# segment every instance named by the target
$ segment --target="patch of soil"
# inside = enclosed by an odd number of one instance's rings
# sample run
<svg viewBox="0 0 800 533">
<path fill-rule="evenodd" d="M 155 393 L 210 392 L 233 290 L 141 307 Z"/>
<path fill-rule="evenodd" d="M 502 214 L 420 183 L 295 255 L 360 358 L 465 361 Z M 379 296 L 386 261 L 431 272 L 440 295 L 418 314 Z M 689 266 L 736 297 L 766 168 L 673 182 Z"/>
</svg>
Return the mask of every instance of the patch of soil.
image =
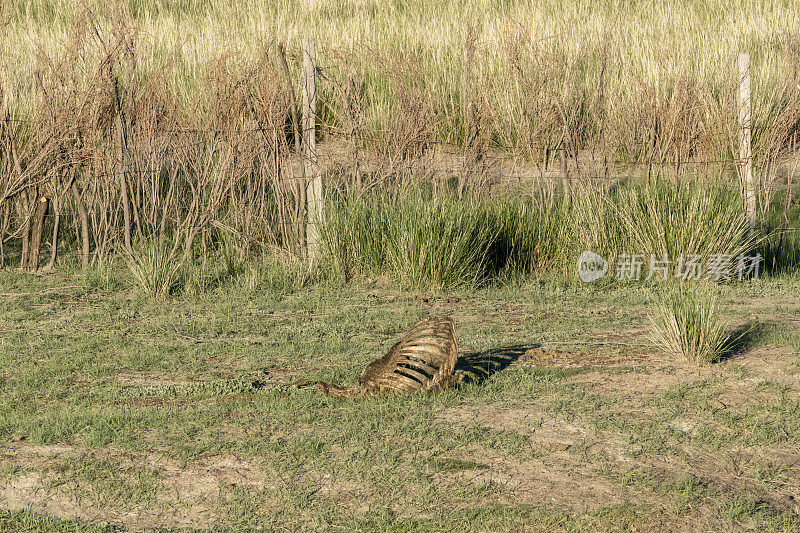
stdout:
<svg viewBox="0 0 800 533">
<path fill-rule="evenodd" d="M 169 385 L 178 385 L 186 382 L 186 380 L 166 379 L 162 373 L 148 372 L 123 371 L 116 374 L 116 383 L 129 386 L 146 386 Z"/>
<path fill-rule="evenodd" d="M 443 416 L 449 424 L 468 425 L 477 421 L 485 427 L 502 431 L 513 431 L 529 438 L 532 445 L 536 450 L 549 456 L 555 452 L 570 452 L 559 457 L 567 457 L 579 450 L 594 450 L 599 447 L 610 451 L 612 456 L 623 456 L 628 447 L 622 440 L 607 436 L 601 436 L 590 427 L 576 423 L 568 423 L 558 418 L 543 414 L 535 409 L 524 407 L 503 407 L 484 406 L 479 408 L 465 409 L 453 409 L 445 412 Z"/>
<path fill-rule="evenodd" d="M 570 377 L 565 380 L 569 383 L 578 383 L 585 384 L 591 388 L 591 392 L 596 394 L 617 395 L 634 398 L 653 396 L 660 394 L 680 384 L 702 379 L 698 375 L 674 370 L 656 370 L 650 373 L 634 372 L 611 373 L 600 371 L 592 371 Z"/>
<path fill-rule="evenodd" d="M 91 522 L 103 522 L 124 527 L 137 529 L 194 527 L 211 528 L 221 516 L 217 500 L 222 490 L 240 487 L 250 490 L 260 490 L 268 486 L 267 476 L 250 462 L 232 454 L 205 456 L 193 462 L 185 464 L 158 454 L 129 453 L 110 450 L 96 450 L 63 445 L 33 446 L 23 443 L 13 443 L 0 448 L 0 460 L 3 464 L 16 465 L 24 469 L 21 475 L 0 481 L 0 508 L 12 510 L 30 508 L 45 514 L 66 518 L 75 518 Z M 76 458 L 89 462 L 104 459 L 119 464 L 121 471 L 127 468 L 152 468 L 161 475 L 161 488 L 157 496 L 159 504 L 125 509 L 114 507 L 112 502 L 107 503 L 77 497 L 71 483 L 58 483 L 58 478 L 48 470 L 57 459 Z"/>
<path fill-rule="evenodd" d="M 746 494 L 759 500 L 775 510 L 800 515 L 800 480 L 797 476 L 797 469 L 792 470 L 794 475 L 789 480 L 771 484 L 766 484 L 759 480 L 746 474 L 743 467 L 753 461 L 759 460 L 764 450 L 737 450 L 730 452 L 725 456 L 715 456 L 702 450 L 688 449 L 681 456 L 665 455 L 641 455 L 633 461 L 632 470 L 671 482 L 687 478 L 692 478 L 702 485 L 705 485 L 722 494 L 732 497 Z M 790 464 L 796 465 L 797 458 L 792 458 Z"/>
<path fill-rule="evenodd" d="M 800 374 L 791 372 L 790 365 L 800 359 L 797 355 L 793 354 L 784 346 L 773 346 L 757 347 L 745 353 L 734 355 L 726 364 L 740 365 L 754 375 L 744 378 L 743 382 L 755 384 L 766 381 L 771 381 L 800 391 Z"/>
<path fill-rule="evenodd" d="M 548 350 L 538 347 L 527 350 L 519 360 L 519 364 L 527 364 L 537 366 L 564 368 L 577 368 L 601 366 L 614 366 L 633 363 L 643 360 L 645 356 L 632 354 L 624 356 L 616 356 L 600 355 L 582 351 L 576 352 L 571 352 L 556 350 Z"/>
<path fill-rule="evenodd" d="M 494 486 L 500 490 L 494 490 L 482 500 L 493 500 L 497 503 L 512 505 L 524 504 L 566 506 L 579 511 L 590 511 L 606 506 L 634 501 L 641 503 L 653 501 L 644 495 L 623 489 L 615 482 L 598 474 L 590 464 L 574 460 L 570 454 L 551 455 L 543 459 L 517 460 L 503 456 L 492 450 L 477 447 L 456 455 L 453 459 L 478 463 L 486 467 L 455 472 L 438 472 L 432 476 L 438 483 L 455 488 L 461 485 L 490 488 Z"/>
<path fill-rule="evenodd" d="M 485 449 L 451 458 L 479 463 L 489 467 L 475 471 L 436 474 L 444 479 L 477 484 L 491 482 L 500 484 L 514 494 L 513 502 L 519 503 L 567 505 L 584 511 L 635 499 L 638 503 L 655 502 L 650 496 L 623 490 L 617 483 L 600 474 L 589 459 L 588 453 L 602 449 L 607 456 L 623 457 L 628 447 L 620 439 L 601 437 L 591 428 L 544 415 L 534 409 L 523 407 L 506 407 L 482 406 L 474 408 L 456 408 L 445 411 L 442 416 L 448 425 L 468 426 L 476 421 L 486 427 L 503 431 L 512 431 L 527 436 L 538 458 L 526 460 L 516 460 Z"/>
</svg>

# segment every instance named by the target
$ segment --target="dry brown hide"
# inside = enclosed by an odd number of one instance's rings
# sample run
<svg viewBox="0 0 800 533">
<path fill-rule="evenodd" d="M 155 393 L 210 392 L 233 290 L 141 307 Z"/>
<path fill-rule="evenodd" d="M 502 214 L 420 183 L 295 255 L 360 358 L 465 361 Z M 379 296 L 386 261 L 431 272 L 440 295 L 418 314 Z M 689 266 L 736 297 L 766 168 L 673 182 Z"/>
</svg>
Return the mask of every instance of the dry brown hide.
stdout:
<svg viewBox="0 0 800 533">
<path fill-rule="evenodd" d="M 325 395 L 336 397 L 349 397 L 387 393 L 410 393 L 435 390 L 451 386 L 460 381 L 460 374 L 453 372 L 459 355 L 453 320 L 448 317 L 431 317 L 417 323 L 391 348 L 387 354 L 369 364 L 360 375 L 359 380 L 360 387 L 352 388 L 341 387 L 326 383 L 319 383 Z"/>
</svg>

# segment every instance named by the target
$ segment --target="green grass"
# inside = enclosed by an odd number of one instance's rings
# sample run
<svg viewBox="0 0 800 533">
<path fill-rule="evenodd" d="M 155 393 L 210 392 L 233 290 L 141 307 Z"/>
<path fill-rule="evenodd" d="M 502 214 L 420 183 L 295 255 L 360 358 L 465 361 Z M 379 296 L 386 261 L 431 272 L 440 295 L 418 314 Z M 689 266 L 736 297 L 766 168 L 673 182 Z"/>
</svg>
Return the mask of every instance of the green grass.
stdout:
<svg viewBox="0 0 800 533">
<path fill-rule="evenodd" d="M 718 362 L 730 351 L 737 340 L 719 319 L 716 300 L 708 289 L 696 289 L 689 287 L 680 287 L 664 295 L 652 320 L 652 338 L 654 345 L 661 349 L 666 355 L 681 358 L 688 363 L 697 365 Z"/>
<path fill-rule="evenodd" d="M 390 193 L 347 194 L 332 199 L 326 212 L 325 240 L 327 257 L 332 267 L 345 279 L 358 275 L 390 275 L 411 289 L 438 288 L 462 285 L 471 287 L 511 275 L 528 274 L 536 267 L 552 263 L 558 213 L 549 215 L 527 202 L 506 197 L 482 198 L 472 195 L 460 198 L 451 190 L 436 193 L 419 186 L 409 191 Z"/>
<path fill-rule="evenodd" d="M 202 294 L 179 292 L 161 303 L 129 290 L 131 275 L 121 264 L 108 271 L 111 291 L 83 281 L 81 273 L 36 277 L 5 270 L 0 277 L 0 293 L 19 295 L 0 299 L 0 442 L 44 453 L 23 465 L 12 461 L 0 478 L 0 486 L 22 478 L 42 479 L 43 489 L 97 505 L 113 524 L 128 524 L 121 517 L 135 510 L 143 524 L 155 524 L 154 513 L 163 506 L 190 507 L 197 502 L 190 493 L 172 488 L 177 478 L 187 484 L 196 471 L 213 481 L 203 489 L 218 528 L 267 528 L 424 529 L 510 530 L 529 526 L 568 531 L 643 528 L 652 521 L 698 524 L 698 512 L 720 527 L 750 526 L 775 530 L 795 528 L 794 518 L 768 499 L 752 505 L 749 481 L 766 494 L 783 490 L 792 479 L 794 467 L 755 458 L 775 456 L 800 435 L 792 356 L 775 357 L 776 380 L 752 380 L 763 372 L 746 350 L 707 374 L 687 373 L 649 350 L 645 337 L 654 296 L 628 284 L 611 283 L 605 287 L 528 282 L 426 293 L 400 292 L 400 283 L 376 289 L 359 284 L 293 287 L 281 292 L 245 291 L 235 274 Z M 360 369 L 418 319 L 432 313 L 454 315 L 461 349 L 488 354 L 541 345 L 550 350 L 584 351 L 619 363 L 578 368 L 515 364 L 459 389 L 426 396 L 332 400 L 312 388 L 293 387 L 298 378 L 355 384 Z M 595 474 L 613 483 L 638 461 L 704 456 L 724 466 L 743 446 L 760 452 L 736 461 L 743 477 L 726 484 L 693 470 L 667 470 L 665 481 L 618 485 L 630 504 L 605 502 L 586 495 L 590 510 L 576 508 L 573 494 L 558 485 L 550 493 L 554 506 L 526 501 L 526 479 L 543 471 L 594 487 Z M 786 276 L 718 287 L 719 306 L 724 315 L 739 316 L 751 292 L 769 301 L 757 313 L 778 322 L 793 305 L 797 282 Z M 91 524 L 15 511 L 0 518 L 6 528 L 91 530 Z M 792 354 L 791 337 L 769 334 L 755 347 Z M 66 456 L 49 458 L 42 446 L 67 447 Z M 236 471 L 212 466 L 221 459 L 234 462 Z M 688 432 L 676 428 L 681 420 L 693 422 Z M 624 464 L 608 459 L 619 453 L 630 459 Z M 743 401 L 725 395 L 741 389 Z M 607 380 L 620 385 L 598 389 Z M 670 385 L 674 373 L 682 383 Z"/>
<path fill-rule="evenodd" d="M 68 458 L 61 461 L 56 461 L 52 468 L 56 480 L 51 483 L 51 487 L 55 488 L 65 485 L 72 485 L 77 489 L 74 493 L 80 501 L 109 503 L 133 510 L 139 505 L 156 506 L 161 487 L 161 473 L 151 468 L 143 467 L 137 468 L 123 467 L 117 462 L 102 460 L 87 462 L 82 458 Z"/>
<path fill-rule="evenodd" d="M 151 242 L 147 242 L 140 245 L 141 252 L 126 258 L 129 269 L 145 293 L 158 300 L 163 300 L 168 296 L 178 281 L 179 274 L 183 262 L 179 255 L 181 250 L 176 250 L 173 244 L 163 239 L 156 239 Z"/>
<path fill-rule="evenodd" d="M 63 520 L 53 517 L 44 516 L 38 513 L 28 510 L 22 511 L 0 511 L 0 525 L 4 530 L 25 533 L 43 533 L 47 532 L 62 533 L 112 533 L 120 529 L 108 525 L 95 525 L 77 520 Z"/>
<path fill-rule="evenodd" d="M 462 196 L 447 187 L 437 191 L 419 184 L 396 192 L 383 191 L 331 193 L 326 211 L 325 252 L 329 265 L 340 279 L 387 274 L 412 289 L 472 286 L 520 277 L 550 275 L 576 283 L 576 262 L 583 250 L 592 250 L 604 256 L 612 266 L 608 275 L 622 277 L 615 265 L 618 257 L 637 253 L 642 263 L 641 282 L 647 277 L 651 257 L 670 261 L 666 279 L 675 280 L 680 255 L 696 254 L 704 265 L 716 257 L 754 253 L 759 241 L 748 236 L 737 193 L 729 188 L 692 180 L 678 184 L 661 178 L 646 182 L 619 185 L 606 192 L 592 189 L 576 191 L 569 203 L 546 204 L 502 194 L 488 196 L 471 193 Z M 662 281 L 660 273 L 655 272 L 655 281 Z M 731 266 L 729 276 L 736 275 Z"/>
</svg>

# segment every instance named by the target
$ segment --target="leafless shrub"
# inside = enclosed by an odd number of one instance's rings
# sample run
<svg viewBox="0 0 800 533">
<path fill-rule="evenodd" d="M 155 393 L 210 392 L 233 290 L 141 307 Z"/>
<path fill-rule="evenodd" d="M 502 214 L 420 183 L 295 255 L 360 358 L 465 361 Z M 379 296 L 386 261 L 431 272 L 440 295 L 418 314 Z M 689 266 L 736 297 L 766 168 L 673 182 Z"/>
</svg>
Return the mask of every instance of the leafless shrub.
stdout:
<svg viewBox="0 0 800 533">
<path fill-rule="evenodd" d="M 262 44 L 257 55 L 209 52 L 203 62 L 205 73 L 188 94 L 185 81 L 175 82 L 182 57 L 165 54 L 155 59 L 143 33 L 124 8 L 117 16 L 98 22 L 89 11 L 75 17 L 65 42 L 38 51 L 26 101 L 9 104 L 0 87 L 0 266 L 12 262 L 24 269 L 37 269 L 54 265 L 59 248 L 71 244 L 84 266 L 108 260 L 120 252 L 135 265 L 153 242 L 165 243 L 163 264 L 173 265 L 218 253 L 240 264 L 268 249 L 303 256 L 305 217 L 305 183 L 296 113 L 296 54 L 290 45 Z M 737 161 L 737 90 L 734 63 L 717 74 L 681 69 L 685 54 L 666 52 L 638 62 L 620 61 L 618 38 L 610 33 L 575 43 L 561 37 L 533 37 L 530 31 L 512 28 L 499 39 L 484 43 L 477 27 L 458 35 L 461 43 L 435 62 L 429 50 L 358 47 L 322 51 L 319 103 L 320 136 L 347 140 L 347 157 L 337 175 L 351 175 L 360 190 L 431 177 L 426 166 L 434 147 L 444 145 L 461 157 L 459 190 L 486 185 L 485 159 L 492 149 L 537 164 L 546 185 L 540 188 L 539 200 L 551 204 L 556 196 L 553 178 L 564 178 L 565 193 L 592 170 L 584 167 L 599 151 L 607 178 L 614 164 L 682 175 L 688 171 L 732 178 Z M 764 48 L 781 52 L 770 60 L 790 67 L 768 70 L 775 77 L 764 90 L 753 91 L 753 144 L 761 207 L 766 210 L 773 196 L 793 181 L 786 161 L 795 156 L 800 124 L 800 38 L 782 33 Z M 76 238 L 62 239 L 69 230 Z"/>
</svg>

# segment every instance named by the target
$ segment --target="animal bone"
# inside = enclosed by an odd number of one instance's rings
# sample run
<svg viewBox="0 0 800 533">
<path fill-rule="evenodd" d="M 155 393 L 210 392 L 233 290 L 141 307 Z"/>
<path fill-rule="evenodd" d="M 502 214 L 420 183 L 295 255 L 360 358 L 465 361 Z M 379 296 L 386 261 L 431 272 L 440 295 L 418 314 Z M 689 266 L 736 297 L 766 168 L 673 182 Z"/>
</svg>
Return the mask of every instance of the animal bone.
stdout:
<svg viewBox="0 0 800 533">
<path fill-rule="evenodd" d="M 341 387 L 326 383 L 318 384 L 326 395 L 336 397 L 351 397 L 363 395 L 372 395 L 390 392 L 407 394 L 416 392 L 437 390 L 451 386 L 461 381 L 462 375 L 454 371 L 459 352 L 453 321 L 450 317 L 431 317 L 417 323 L 391 348 L 387 354 L 371 363 L 364 369 L 359 378 L 360 387 L 353 388 Z"/>
</svg>

